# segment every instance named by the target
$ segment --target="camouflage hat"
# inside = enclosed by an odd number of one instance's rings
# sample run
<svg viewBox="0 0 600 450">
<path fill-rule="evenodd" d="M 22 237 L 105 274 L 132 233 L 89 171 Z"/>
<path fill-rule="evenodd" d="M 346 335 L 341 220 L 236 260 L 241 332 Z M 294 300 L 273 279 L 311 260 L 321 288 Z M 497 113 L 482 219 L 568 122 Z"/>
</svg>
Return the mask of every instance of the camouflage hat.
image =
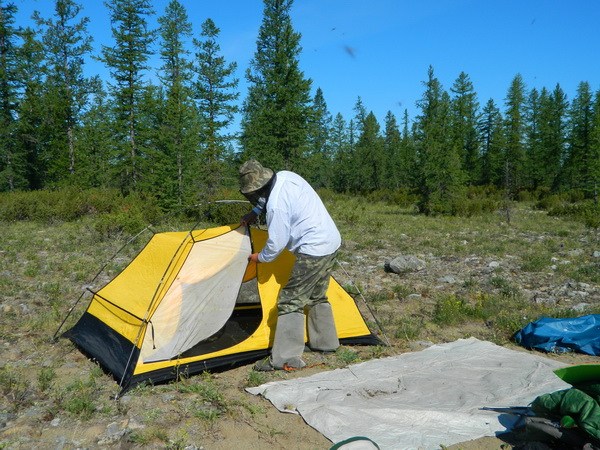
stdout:
<svg viewBox="0 0 600 450">
<path fill-rule="evenodd" d="M 271 169 L 263 167 L 258 161 L 252 159 L 247 161 L 241 166 L 239 171 L 240 183 L 240 192 L 243 194 L 247 194 L 258 190 L 265 186 L 271 179 L 275 173 Z"/>
</svg>

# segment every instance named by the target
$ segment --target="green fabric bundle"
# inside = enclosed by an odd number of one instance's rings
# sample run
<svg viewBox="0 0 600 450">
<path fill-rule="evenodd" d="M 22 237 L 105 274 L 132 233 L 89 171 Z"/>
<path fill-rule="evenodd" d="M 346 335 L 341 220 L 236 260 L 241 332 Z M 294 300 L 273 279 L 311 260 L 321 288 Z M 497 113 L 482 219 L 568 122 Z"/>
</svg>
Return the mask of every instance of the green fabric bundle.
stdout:
<svg viewBox="0 0 600 450">
<path fill-rule="evenodd" d="M 539 416 L 560 418 L 561 427 L 569 428 L 577 426 L 584 430 L 592 437 L 600 441 L 600 365 L 590 364 L 569 367 L 556 370 L 555 373 L 562 379 L 573 386 L 572 388 L 542 395 L 536 398 L 531 405 L 532 410 Z"/>
<path fill-rule="evenodd" d="M 600 397 L 594 397 L 583 391 L 574 387 L 569 389 L 539 396 L 533 402 L 531 406 L 533 411 L 537 414 L 543 416 L 557 416 L 561 418 L 561 425 L 569 428 L 575 424 L 584 430 L 594 438 L 600 440 Z M 596 384 L 595 389 L 600 393 L 600 384 Z"/>
</svg>

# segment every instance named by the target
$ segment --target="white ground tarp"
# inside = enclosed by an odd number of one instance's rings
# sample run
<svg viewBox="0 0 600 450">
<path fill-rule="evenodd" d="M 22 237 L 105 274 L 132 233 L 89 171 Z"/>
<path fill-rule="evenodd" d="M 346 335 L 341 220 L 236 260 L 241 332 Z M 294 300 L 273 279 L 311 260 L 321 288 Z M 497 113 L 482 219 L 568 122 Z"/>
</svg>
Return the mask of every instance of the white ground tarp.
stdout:
<svg viewBox="0 0 600 450">
<path fill-rule="evenodd" d="M 299 413 L 307 423 L 335 443 L 353 436 L 366 436 L 378 444 L 381 449 L 434 449 L 485 436 L 492 436 L 511 428 L 511 416 L 480 409 L 484 407 L 526 406 L 539 395 L 571 387 L 554 375 L 553 370 L 565 365 L 559 362 L 526 352 L 507 349 L 488 342 L 471 338 L 434 346 L 421 351 L 366 362 L 303 378 L 268 383 L 246 390 L 255 395 L 260 394 L 272 402 L 280 411 Z"/>
</svg>

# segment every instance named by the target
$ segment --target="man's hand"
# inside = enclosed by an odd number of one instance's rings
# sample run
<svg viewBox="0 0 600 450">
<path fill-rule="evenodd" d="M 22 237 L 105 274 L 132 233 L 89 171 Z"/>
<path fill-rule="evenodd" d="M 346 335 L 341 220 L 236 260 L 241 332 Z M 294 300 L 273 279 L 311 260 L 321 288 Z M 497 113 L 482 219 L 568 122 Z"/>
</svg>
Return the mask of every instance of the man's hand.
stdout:
<svg viewBox="0 0 600 450">
<path fill-rule="evenodd" d="M 248 260 L 250 262 L 258 263 L 259 262 L 258 255 L 260 254 L 256 253 L 252 253 L 254 254 L 249 255 Z"/>
<path fill-rule="evenodd" d="M 241 220 L 241 225 L 247 226 L 252 224 L 256 222 L 257 216 L 257 214 L 252 211 L 242 217 Z"/>
</svg>

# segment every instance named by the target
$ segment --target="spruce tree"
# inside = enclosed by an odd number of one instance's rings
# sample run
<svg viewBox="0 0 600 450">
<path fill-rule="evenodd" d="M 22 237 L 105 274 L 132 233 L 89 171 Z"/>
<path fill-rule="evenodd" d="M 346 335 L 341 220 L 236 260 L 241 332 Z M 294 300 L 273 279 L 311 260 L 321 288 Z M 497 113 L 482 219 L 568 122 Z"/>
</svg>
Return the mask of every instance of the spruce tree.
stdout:
<svg viewBox="0 0 600 450">
<path fill-rule="evenodd" d="M 304 161 L 307 142 L 307 128 L 311 110 L 311 80 L 305 78 L 299 67 L 300 41 L 301 35 L 293 29 L 290 14 L 293 0 L 264 0 L 264 14 L 257 41 L 257 48 L 246 74 L 249 85 L 248 95 L 244 102 L 243 110 L 241 144 L 243 149 L 242 157 L 246 159 L 252 157 L 275 169 L 296 170 Z"/>
<path fill-rule="evenodd" d="M 418 105 L 421 110 L 421 115 L 417 117 L 416 127 L 417 131 L 416 137 L 417 141 L 420 174 L 419 187 L 420 195 L 419 206 L 421 211 L 427 214 L 448 213 L 453 213 L 463 200 L 464 192 L 464 176 L 461 169 L 459 151 L 452 139 L 451 130 L 451 98 L 443 89 L 439 81 L 434 75 L 433 69 L 430 65 L 428 72 L 428 79 L 424 83 L 426 88 Z"/>
<path fill-rule="evenodd" d="M 496 105 L 493 99 L 489 99 L 482 111 L 478 126 L 479 139 L 481 143 L 481 175 L 479 183 L 485 185 L 492 185 L 498 188 L 502 188 L 504 180 L 503 176 L 504 170 L 504 135 L 503 118 L 499 109 Z"/>
<path fill-rule="evenodd" d="M 385 181 L 384 187 L 391 189 L 398 189 L 406 178 L 407 174 L 403 166 L 402 153 L 402 138 L 396 118 L 392 112 L 388 111 L 385 117 L 384 146 L 384 151 L 387 170 L 386 171 L 388 175 Z"/>
<path fill-rule="evenodd" d="M 49 144 L 46 157 L 49 162 L 49 177 L 52 182 L 60 182 L 64 179 L 70 185 L 79 179 L 74 176 L 76 168 L 76 135 L 81 113 L 85 105 L 90 88 L 90 81 L 83 75 L 83 67 L 86 56 L 90 54 L 92 49 L 92 37 L 87 33 L 88 17 L 79 18 L 83 8 L 73 0 L 55 0 L 54 14 L 52 18 L 43 19 L 37 10 L 34 14 L 35 22 L 44 29 L 43 40 L 47 56 L 48 71 L 46 85 L 49 113 L 46 118 L 53 132 Z"/>
<path fill-rule="evenodd" d="M 233 121 L 235 115 L 239 109 L 236 103 L 239 96 L 237 89 L 239 80 L 234 76 L 237 66 L 235 62 L 227 62 L 220 52 L 218 41 L 220 30 L 211 19 L 207 19 L 202 25 L 202 40 L 193 40 L 197 50 L 194 68 L 196 74 L 194 96 L 198 103 L 198 107 L 201 120 L 200 142 L 201 150 L 201 166 L 200 170 L 202 186 L 209 195 L 213 194 L 218 186 L 222 185 L 226 174 L 228 154 L 235 136 L 226 133 L 226 129 Z"/>
<path fill-rule="evenodd" d="M 329 139 L 332 117 L 328 110 L 327 105 L 322 90 L 318 87 L 313 100 L 313 109 L 309 123 L 308 134 L 308 160 L 306 165 L 298 172 L 302 175 L 315 187 L 330 187 L 331 183 L 331 153 Z"/>
<path fill-rule="evenodd" d="M 112 130 L 112 124 L 115 120 L 112 116 L 114 109 L 111 104 L 102 82 L 99 77 L 95 77 L 91 80 L 92 94 L 88 105 L 82 116 L 82 126 L 78 136 L 85 144 L 86 151 L 80 155 L 81 160 L 77 172 L 84 186 L 98 188 L 106 188 L 115 187 L 111 178 L 111 155 L 110 150 L 114 144 Z"/>
<path fill-rule="evenodd" d="M 357 99 L 353 108 L 355 115 L 353 119 L 355 135 L 360 136 L 363 131 L 365 121 L 368 114 L 367 110 L 360 95 Z"/>
<path fill-rule="evenodd" d="M 363 187 L 362 180 L 363 176 L 360 165 L 364 157 L 359 154 L 358 145 L 364 133 L 365 123 L 368 115 L 366 107 L 362 101 L 361 97 L 357 97 L 354 108 L 355 116 L 349 121 L 348 130 L 349 144 L 346 159 L 347 166 L 346 173 L 347 178 L 345 183 L 349 191 L 354 193 L 363 191 Z"/>
<path fill-rule="evenodd" d="M 339 192 L 346 192 L 350 189 L 348 182 L 350 173 L 352 169 L 350 166 L 350 138 L 347 124 L 341 113 L 337 113 L 332 124 L 330 138 L 333 165 L 332 184 L 333 189 Z"/>
<path fill-rule="evenodd" d="M 25 187 L 25 176 L 24 169 L 25 163 L 24 156 L 16 144 L 15 137 L 16 120 L 18 108 L 18 85 L 19 77 L 18 68 L 19 60 L 17 40 L 19 36 L 18 31 L 14 26 L 17 9 L 13 3 L 6 5 L 0 5 L 0 191 L 11 190 Z"/>
<path fill-rule="evenodd" d="M 600 90 L 598 90 L 595 95 L 593 119 L 591 135 L 591 141 L 589 163 L 590 163 L 589 172 L 588 192 L 593 198 L 596 208 L 600 206 L 599 200 L 600 194 Z"/>
<path fill-rule="evenodd" d="M 408 110 L 405 109 L 402 121 L 402 134 L 399 161 L 399 172 L 398 177 L 401 188 L 411 190 L 416 189 L 418 185 L 417 168 L 417 161 L 416 148 L 413 135 L 409 127 L 409 121 Z"/>
<path fill-rule="evenodd" d="M 593 160 L 598 152 L 593 148 L 592 131 L 594 127 L 594 107 L 593 94 L 588 81 L 579 82 L 576 95 L 573 100 L 569 112 L 570 126 L 567 149 L 567 154 L 563 169 L 563 188 L 582 191 L 586 196 L 591 198 L 595 190 L 595 176 L 593 169 L 597 163 Z"/>
<path fill-rule="evenodd" d="M 513 79 L 507 93 L 505 101 L 506 108 L 505 115 L 505 148 L 504 161 L 505 171 L 504 175 L 506 192 L 511 198 L 515 196 L 524 185 L 524 179 L 525 149 L 524 145 L 525 135 L 525 122 L 524 118 L 525 96 L 525 85 L 521 75 L 517 74 Z"/>
<path fill-rule="evenodd" d="M 18 122 L 15 137 L 16 144 L 18 148 L 17 153 L 23 160 L 24 167 L 23 171 L 19 170 L 20 175 L 24 171 L 27 188 L 35 190 L 44 188 L 46 183 L 47 167 L 49 163 L 45 157 L 44 146 L 50 134 L 46 120 L 48 115 L 45 104 L 44 79 L 45 75 L 44 56 L 44 49 L 34 30 L 27 27 L 22 33 L 23 42 L 19 50 L 19 63 L 18 70 L 21 83 L 19 87 L 20 99 L 18 110 Z"/>
<path fill-rule="evenodd" d="M 542 182 L 543 176 L 541 165 L 543 158 L 543 152 L 540 132 L 541 126 L 541 103 L 546 100 L 547 95 L 547 91 L 543 90 L 541 95 L 536 88 L 532 88 L 527 97 L 524 108 L 525 132 L 525 152 L 523 178 L 523 184 L 525 188 L 534 191 L 540 187 Z"/>
<path fill-rule="evenodd" d="M 178 0 L 171 0 L 167 6 L 163 16 L 159 17 L 160 53 L 162 63 L 160 75 L 164 94 L 164 108 L 160 114 L 159 127 L 161 132 L 157 139 L 160 149 L 157 157 L 163 164 L 153 164 L 163 180 L 159 186 L 154 187 L 165 206 L 173 203 L 179 206 L 185 204 L 186 191 L 196 187 L 194 181 L 198 166 L 194 164 L 198 147 L 197 128 L 197 117 L 192 98 L 191 82 L 192 74 L 186 42 L 192 37 L 192 27 L 185 9 Z"/>
<path fill-rule="evenodd" d="M 355 170 L 356 176 L 352 178 L 354 184 L 350 187 L 353 192 L 368 193 L 382 188 L 386 177 L 386 159 L 384 153 L 384 140 L 380 133 L 380 127 L 374 114 L 371 112 L 365 117 L 362 127 L 362 132 L 359 136 L 354 154 L 353 163 Z"/>
<path fill-rule="evenodd" d="M 138 189 L 138 184 L 143 176 L 141 171 L 142 161 L 145 157 L 142 143 L 144 130 L 140 129 L 143 121 L 141 104 L 147 87 L 143 79 L 148 68 L 148 60 L 151 54 L 150 46 L 153 41 L 155 33 L 148 29 L 147 17 L 154 13 L 149 0 L 110 0 L 105 3 L 109 10 L 114 46 L 102 46 L 102 61 L 108 66 L 113 82 L 109 84 L 109 92 L 114 99 L 115 113 L 115 132 L 118 138 L 114 154 L 111 159 L 115 161 L 116 176 L 122 191 L 127 192 Z"/>
<path fill-rule="evenodd" d="M 461 72 L 451 88 L 452 96 L 452 127 L 454 146 L 458 147 L 462 168 L 467 178 L 468 184 L 474 184 L 480 179 L 480 164 L 479 155 L 480 155 L 477 131 L 478 113 L 479 106 L 476 93 L 469 77 L 465 72 Z"/>
<path fill-rule="evenodd" d="M 566 96 L 558 84 L 554 90 L 550 92 L 544 87 L 540 93 L 539 106 L 539 145 L 537 148 L 536 158 L 532 161 L 537 178 L 535 181 L 535 187 L 540 187 L 547 191 L 556 190 L 563 156 L 564 156 L 566 137 L 566 113 L 568 106 Z"/>
</svg>

